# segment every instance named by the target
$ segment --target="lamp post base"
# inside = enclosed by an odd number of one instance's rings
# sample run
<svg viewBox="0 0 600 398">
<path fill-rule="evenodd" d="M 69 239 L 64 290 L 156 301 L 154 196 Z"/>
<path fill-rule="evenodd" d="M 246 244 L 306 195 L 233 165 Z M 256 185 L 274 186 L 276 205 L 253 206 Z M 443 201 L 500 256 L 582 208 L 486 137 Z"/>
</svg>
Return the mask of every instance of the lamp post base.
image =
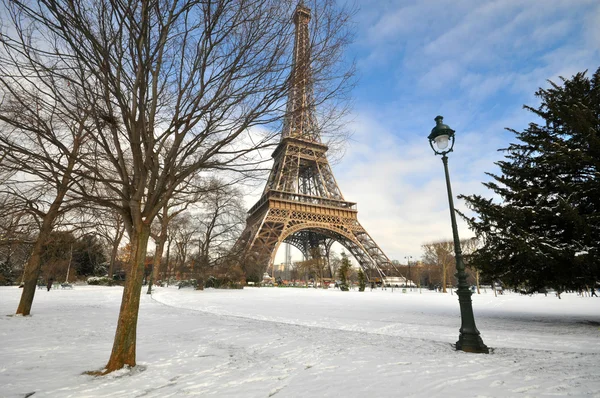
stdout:
<svg viewBox="0 0 600 398">
<path fill-rule="evenodd" d="M 483 342 L 481 338 L 478 334 L 468 334 L 462 333 L 459 335 L 459 339 L 456 343 L 456 350 L 460 350 L 465 352 L 474 353 L 482 353 L 489 354 L 489 350 L 487 346 Z"/>
<path fill-rule="evenodd" d="M 489 349 L 483 342 L 480 336 L 480 334 L 475 324 L 474 316 L 472 306 L 471 291 L 465 286 L 460 286 L 457 290 L 457 295 L 459 296 L 459 300 L 462 324 L 460 330 L 459 339 L 456 344 L 456 349 L 471 353 L 489 353 Z"/>
</svg>

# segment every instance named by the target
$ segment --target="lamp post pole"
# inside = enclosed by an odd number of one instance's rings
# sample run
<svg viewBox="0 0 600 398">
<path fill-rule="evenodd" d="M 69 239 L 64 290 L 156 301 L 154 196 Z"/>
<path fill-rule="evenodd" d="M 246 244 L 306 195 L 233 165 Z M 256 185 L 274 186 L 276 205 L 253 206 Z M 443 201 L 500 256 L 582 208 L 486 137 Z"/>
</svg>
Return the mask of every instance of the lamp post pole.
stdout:
<svg viewBox="0 0 600 398">
<path fill-rule="evenodd" d="M 442 156 L 442 160 L 444 167 L 449 206 L 452 226 L 458 282 L 457 294 L 459 298 L 460 311 L 461 315 L 461 325 L 459 339 L 456 344 L 456 349 L 467 352 L 478 353 L 489 353 L 488 347 L 484 344 L 476 327 L 472 306 L 471 291 L 468 285 L 459 238 L 449 174 L 447 153 L 452 151 L 454 144 L 454 131 L 446 125 L 442 123 L 443 117 L 439 116 L 435 118 L 436 124 L 429 136 L 430 144 L 435 153 Z M 450 148 L 446 149 L 450 140 L 451 144 Z M 438 150 L 433 146 L 434 142 L 438 148 Z"/>
</svg>

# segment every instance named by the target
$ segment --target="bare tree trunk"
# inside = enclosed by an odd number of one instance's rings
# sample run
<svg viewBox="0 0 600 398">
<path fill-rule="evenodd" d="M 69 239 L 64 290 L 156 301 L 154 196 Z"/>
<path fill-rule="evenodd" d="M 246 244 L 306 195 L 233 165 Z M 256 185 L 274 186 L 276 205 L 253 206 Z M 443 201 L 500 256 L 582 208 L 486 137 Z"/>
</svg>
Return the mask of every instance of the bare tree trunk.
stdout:
<svg viewBox="0 0 600 398">
<path fill-rule="evenodd" d="M 151 275 L 149 280 L 147 294 L 151 294 L 152 290 L 152 284 L 159 278 L 159 274 L 161 262 L 167 235 L 167 229 L 169 221 L 167 211 L 168 213 L 168 208 L 166 205 L 163 209 L 163 214 L 161 220 L 161 228 L 158 239 L 156 243 L 155 255 L 153 261 L 153 267 Z"/>
<path fill-rule="evenodd" d="M 41 269 L 41 257 L 43 246 L 47 238 L 53 229 L 53 224 L 58 214 L 58 210 L 65 194 L 57 196 L 57 197 L 44 217 L 44 219 L 37 238 L 32 249 L 31 255 L 25 266 L 23 281 L 23 289 L 19 304 L 15 314 L 26 316 L 30 314 L 31 309 Z"/>
<path fill-rule="evenodd" d="M 481 294 L 480 291 L 479 274 L 479 270 L 476 270 L 476 280 L 477 294 Z"/>
<path fill-rule="evenodd" d="M 447 287 L 446 289 L 447 281 L 447 267 L 445 262 L 443 263 L 442 264 L 442 291 L 443 293 L 447 293 Z"/>
<path fill-rule="evenodd" d="M 26 316 L 30 314 L 33 301 L 41 268 L 41 255 L 44 243 L 53 229 L 55 221 L 59 214 L 59 210 L 69 189 L 69 185 L 80 143 L 79 139 L 75 138 L 67 166 L 57 188 L 57 194 L 48 211 L 44 216 L 41 228 L 39 234 L 33 247 L 31 255 L 25 266 L 23 281 L 23 289 L 20 301 L 15 314 Z"/>
<path fill-rule="evenodd" d="M 130 238 L 132 247 L 132 251 L 129 263 L 129 272 L 126 278 L 114 342 L 110 358 L 102 374 L 106 374 L 124 367 L 125 366 L 136 366 L 136 340 L 137 324 L 141 292 L 144 275 L 144 262 L 147 250 L 147 246 L 150 234 L 150 227 L 144 223 L 140 223 L 136 228 L 132 228 L 132 235 Z"/>
<path fill-rule="evenodd" d="M 109 262 L 108 276 L 111 280 L 113 278 L 114 266 L 118 252 L 119 246 L 125 231 L 125 227 L 123 226 L 117 228 L 116 232 L 116 236 L 113 245 Z"/>
<path fill-rule="evenodd" d="M 43 244 L 42 233 L 45 238 L 51 231 L 52 229 L 51 225 L 49 228 L 43 226 L 40 231 L 40 235 L 34 244 L 31 255 L 25 266 L 23 278 L 23 289 L 19 304 L 15 314 L 26 316 L 30 314 L 31 309 L 36 289 L 41 267 L 41 253 Z"/>
<path fill-rule="evenodd" d="M 167 281 L 167 287 L 171 276 L 170 267 L 170 252 L 171 242 L 169 239 L 167 242 L 166 267 L 165 268 L 165 275 L 164 279 L 168 280 Z"/>
<path fill-rule="evenodd" d="M 322 289 L 324 286 L 324 280 L 323 282 L 324 274 L 323 276 L 324 272 L 323 266 L 324 268 L 324 262 L 322 258 L 319 258 L 318 263 L 319 270 L 320 286 Z"/>
<path fill-rule="evenodd" d="M 331 279 L 335 280 L 335 278 L 334 273 L 332 268 L 330 259 L 329 254 L 330 253 L 327 253 L 326 258 L 327 263 L 326 264 L 327 268 L 328 268 Z"/>
</svg>

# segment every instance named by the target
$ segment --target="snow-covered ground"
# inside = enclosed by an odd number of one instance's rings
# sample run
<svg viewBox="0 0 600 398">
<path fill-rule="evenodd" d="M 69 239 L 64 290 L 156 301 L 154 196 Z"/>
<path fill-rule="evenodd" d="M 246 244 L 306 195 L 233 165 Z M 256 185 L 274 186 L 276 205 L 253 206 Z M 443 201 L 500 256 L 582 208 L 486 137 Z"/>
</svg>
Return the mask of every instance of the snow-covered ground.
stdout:
<svg viewBox="0 0 600 398">
<path fill-rule="evenodd" d="M 0 287 L 0 397 L 130 397 L 175 397 L 192 395 L 226 397 L 427 397 L 600 396 L 600 299 L 564 294 L 562 301 L 551 295 L 523 296 L 511 294 L 495 297 L 492 292 L 473 296 L 476 321 L 484 342 L 494 351 L 488 355 L 457 352 L 452 347 L 458 336 L 460 320 L 457 296 L 426 291 L 402 293 L 398 290 L 351 291 L 281 288 L 247 288 L 235 291 L 158 288 L 152 296 L 143 294 L 138 327 L 137 368 L 95 378 L 81 373 L 102 368 L 110 354 L 122 290 L 117 287 L 76 286 L 73 290 L 37 290 L 31 317 L 6 316 L 15 311 L 21 292 L 17 287 Z"/>
</svg>

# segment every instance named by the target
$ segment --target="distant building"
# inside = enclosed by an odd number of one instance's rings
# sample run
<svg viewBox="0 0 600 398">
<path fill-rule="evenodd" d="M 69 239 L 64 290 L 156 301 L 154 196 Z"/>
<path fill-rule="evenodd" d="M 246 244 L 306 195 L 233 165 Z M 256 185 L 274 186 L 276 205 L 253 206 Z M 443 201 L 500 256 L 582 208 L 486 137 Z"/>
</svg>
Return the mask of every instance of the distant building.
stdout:
<svg viewBox="0 0 600 398">
<path fill-rule="evenodd" d="M 384 280 L 385 285 L 395 287 L 406 287 L 404 286 L 412 287 L 416 287 L 416 284 L 411 280 L 407 280 L 407 278 L 403 277 L 385 277 Z"/>
<path fill-rule="evenodd" d="M 290 280 L 291 278 L 291 274 L 290 267 L 287 263 L 282 263 L 278 265 L 274 265 L 274 273 L 273 277 L 276 278 L 280 278 L 283 280 Z"/>
</svg>

